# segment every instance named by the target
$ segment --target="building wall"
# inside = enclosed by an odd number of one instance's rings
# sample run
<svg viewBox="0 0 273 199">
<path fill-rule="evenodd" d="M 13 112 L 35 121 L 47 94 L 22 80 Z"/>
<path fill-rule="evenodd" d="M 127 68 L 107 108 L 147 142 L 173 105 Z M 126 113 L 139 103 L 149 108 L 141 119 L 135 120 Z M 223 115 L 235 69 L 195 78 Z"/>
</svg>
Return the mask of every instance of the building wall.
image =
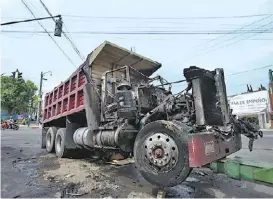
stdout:
<svg viewBox="0 0 273 199">
<path fill-rule="evenodd" d="M 273 122 L 272 122 L 268 116 L 272 106 L 271 105 L 272 102 L 269 96 L 270 96 L 268 91 L 262 91 L 250 92 L 238 95 L 228 97 L 229 100 L 230 108 L 233 109 L 233 114 L 234 114 L 240 117 L 244 116 L 245 117 L 254 116 L 258 117 L 259 123 L 260 128 L 269 128 L 271 127 Z"/>
</svg>

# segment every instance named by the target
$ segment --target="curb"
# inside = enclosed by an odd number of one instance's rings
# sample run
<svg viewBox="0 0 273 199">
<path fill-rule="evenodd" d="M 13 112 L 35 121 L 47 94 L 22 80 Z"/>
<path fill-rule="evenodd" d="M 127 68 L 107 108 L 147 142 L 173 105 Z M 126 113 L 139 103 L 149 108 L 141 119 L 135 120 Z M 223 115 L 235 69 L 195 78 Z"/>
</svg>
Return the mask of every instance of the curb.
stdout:
<svg viewBox="0 0 273 199">
<path fill-rule="evenodd" d="M 260 129 L 260 131 L 267 132 L 271 132 L 272 131 L 273 133 L 273 129 Z"/>
<path fill-rule="evenodd" d="M 29 127 L 26 125 L 21 125 L 18 127 L 22 128 L 26 128 L 33 129 L 42 128 L 39 126 L 29 126 Z"/>
</svg>

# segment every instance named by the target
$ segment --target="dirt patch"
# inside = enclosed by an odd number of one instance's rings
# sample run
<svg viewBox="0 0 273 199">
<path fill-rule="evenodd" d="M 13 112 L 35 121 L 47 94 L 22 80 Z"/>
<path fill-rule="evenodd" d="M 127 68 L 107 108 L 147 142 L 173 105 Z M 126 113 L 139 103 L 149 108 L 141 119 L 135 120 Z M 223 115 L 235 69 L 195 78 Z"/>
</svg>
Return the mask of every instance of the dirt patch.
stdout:
<svg viewBox="0 0 273 199">
<path fill-rule="evenodd" d="M 62 183 L 63 187 L 61 192 L 60 197 L 99 197 L 113 197 L 111 198 L 123 197 L 124 198 L 131 194 L 133 188 L 134 190 L 133 196 L 139 197 L 145 195 L 151 197 L 153 196 L 138 189 L 142 189 L 133 179 L 125 181 L 118 176 L 118 171 L 119 167 L 114 166 L 105 164 L 100 161 L 90 161 L 90 159 L 85 160 L 73 159 L 60 159 L 54 158 L 54 160 L 59 167 L 51 168 L 50 169 L 46 168 L 43 169 L 43 179 L 56 183 Z M 43 161 L 49 161 L 45 159 L 44 159 Z"/>
</svg>

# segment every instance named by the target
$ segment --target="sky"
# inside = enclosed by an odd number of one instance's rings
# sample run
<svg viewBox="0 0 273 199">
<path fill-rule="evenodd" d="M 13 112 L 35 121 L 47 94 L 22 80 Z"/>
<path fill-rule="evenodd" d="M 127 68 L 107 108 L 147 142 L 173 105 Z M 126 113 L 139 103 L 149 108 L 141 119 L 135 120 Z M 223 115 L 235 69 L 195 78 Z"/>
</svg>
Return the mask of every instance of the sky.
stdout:
<svg viewBox="0 0 273 199">
<path fill-rule="evenodd" d="M 70 33 L 72 39 L 81 53 L 85 56 L 104 41 L 107 40 L 121 46 L 129 49 L 133 47 L 136 52 L 161 63 L 162 67 L 155 73 L 162 76 L 169 81 L 183 80 L 183 69 L 192 65 L 208 69 L 225 68 L 227 91 L 229 95 L 239 94 L 246 91 L 246 84 L 251 84 L 254 89 L 261 84 L 268 87 L 268 72 L 269 68 L 231 75 L 243 71 L 247 71 L 273 64 L 273 15 L 269 15 L 246 17 L 231 17 L 235 16 L 273 14 L 273 0 L 230 0 L 226 1 L 212 0 L 193 0 L 189 1 L 173 0 L 166 1 L 160 0 L 140 0 L 136 1 L 120 0 L 113 1 L 109 0 L 42 0 L 54 16 L 61 13 L 66 28 Z M 45 34 L 34 33 L 43 30 L 36 22 L 29 22 L 1 27 L 0 53 L 1 59 L 1 73 L 9 74 L 17 69 L 22 72 L 25 79 L 30 79 L 38 85 L 41 71 L 51 71 L 53 76 L 47 75 L 48 80 L 44 82 L 43 89 L 44 93 L 48 92 L 68 77 L 82 62 L 65 37 L 53 37 L 75 64 L 71 64 L 49 37 Z M 1 0 L 1 21 L 5 22 L 23 19 L 34 18 L 20 0 Z M 72 33 L 82 31 L 126 32 L 147 31 L 170 31 L 194 33 L 199 32 L 207 33 L 216 32 L 222 32 L 226 34 L 194 34 L 160 35 L 156 34 L 144 35 L 129 35 L 119 34 L 115 35 L 99 34 L 80 34 Z M 24 0 L 37 17 L 49 16 L 38 0 Z M 48 31 L 54 31 L 54 24 L 52 20 L 40 21 Z M 177 84 L 172 87 L 176 92 L 184 88 L 186 84 Z M 28 33 L 13 33 L 4 31 L 28 31 Z M 237 32 L 246 31 L 247 33 Z"/>
</svg>

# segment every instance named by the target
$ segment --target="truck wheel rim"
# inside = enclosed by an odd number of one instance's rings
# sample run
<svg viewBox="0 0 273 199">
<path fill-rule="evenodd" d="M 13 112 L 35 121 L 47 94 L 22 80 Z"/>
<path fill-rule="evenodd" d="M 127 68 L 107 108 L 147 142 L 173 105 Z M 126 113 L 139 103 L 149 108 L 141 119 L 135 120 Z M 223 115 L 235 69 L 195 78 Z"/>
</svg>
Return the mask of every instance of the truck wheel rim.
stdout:
<svg viewBox="0 0 273 199">
<path fill-rule="evenodd" d="M 56 151 L 60 152 L 61 151 L 61 147 L 62 141 L 61 136 L 57 136 L 55 143 L 56 141 Z"/>
<path fill-rule="evenodd" d="M 146 139 L 144 143 L 145 157 L 149 164 L 152 169 L 157 171 L 166 172 L 174 168 L 175 167 L 178 160 L 178 148 L 174 140 L 169 136 L 165 134 L 161 133 L 154 133 L 154 134 L 150 136 Z"/>
<path fill-rule="evenodd" d="M 51 134 L 49 132 L 46 137 L 46 143 L 47 147 L 50 147 L 51 143 Z"/>
</svg>

